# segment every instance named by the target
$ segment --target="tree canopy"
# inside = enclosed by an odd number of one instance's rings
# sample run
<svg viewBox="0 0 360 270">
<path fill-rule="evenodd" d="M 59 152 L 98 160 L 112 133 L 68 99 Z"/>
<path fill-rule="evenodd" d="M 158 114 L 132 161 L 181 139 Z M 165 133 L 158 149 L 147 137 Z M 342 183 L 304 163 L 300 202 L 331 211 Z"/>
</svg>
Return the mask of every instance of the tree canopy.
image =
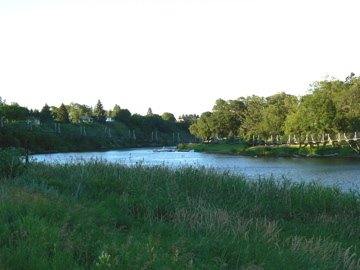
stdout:
<svg viewBox="0 0 360 270">
<path fill-rule="evenodd" d="M 6 104 L 5 101 L 0 100 L 0 117 L 3 117 L 8 120 L 13 121 L 23 120 L 27 118 L 29 115 L 29 110 L 26 108 L 21 106 L 17 103 L 12 103 L 9 105 Z"/>
<path fill-rule="evenodd" d="M 74 103 L 69 104 L 71 105 L 66 106 L 69 113 L 69 116 L 71 120 L 73 123 L 77 123 L 80 121 L 80 117 L 85 116 L 91 116 L 92 114 L 92 108 L 84 104 Z"/>
<path fill-rule="evenodd" d="M 252 96 L 226 101 L 222 99 L 216 100 L 212 112 L 203 113 L 190 127 L 190 132 L 203 140 L 222 138 L 228 138 L 232 136 L 239 136 L 245 139 L 250 139 L 254 136 L 270 137 L 271 136 L 287 136 L 291 134 L 297 135 L 339 133 L 353 133 L 360 130 L 360 77 L 356 77 L 353 73 L 343 81 L 334 79 L 315 82 L 312 86 L 309 93 L 301 98 L 281 92 L 268 97 Z"/>
<path fill-rule="evenodd" d="M 175 117 L 172 113 L 166 112 L 164 112 L 161 116 L 162 119 L 166 121 L 175 122 L 176 122 L 176 118 Z"/>
<path fill-rule="evenodd" d="M 180 116 L 178 122 L 172 113 L 164 112 L 161 116 L 153 113 L 149 107 L 146 115 L 131 114 L 129 110 L 121 108 L 117 103 L 111 111 L 106 112 L 99 99 L 94 108 L 77 103 L 72 103 L 68 105 L 63 104 L 59 107 L 44 105 L 40 112 L 36 110 L 30 110 L 15 103 L 7 104 L 5 100 L 0 97 L 0 116 L 7 121 L 25 120 L 30 118 L 39 117 L 42 122 L 50 122 L 54 120 L 65 123 L 71 121 L 77 124 L 81 116 L 87 116 L 95 118 L 98 122 L 105 122 L 107 115 L 113 117 L 115 121 L 121 122 L 133 130 L 137 128 L 142 129 L 149 133 L 160 131 L 174 132 L 176 130 L 188 130 L 194 135 L 203 140 L 239 137 L 245 140 L 250 140 L 255 137 L 267 138 L 276 136 L 285 137 L 292 135 L 301 136 L 360 132 L 360 78 L 352 73 L 343 80 L 329 79 L 313 83 L 310 90 L 306 95 L 299 97 L 282 92 L 266 97 L 253 95 L 232 100 L 217 99 L 211 111 L 204 112 L 200 116 L 193 114 Z"/>
</svg>

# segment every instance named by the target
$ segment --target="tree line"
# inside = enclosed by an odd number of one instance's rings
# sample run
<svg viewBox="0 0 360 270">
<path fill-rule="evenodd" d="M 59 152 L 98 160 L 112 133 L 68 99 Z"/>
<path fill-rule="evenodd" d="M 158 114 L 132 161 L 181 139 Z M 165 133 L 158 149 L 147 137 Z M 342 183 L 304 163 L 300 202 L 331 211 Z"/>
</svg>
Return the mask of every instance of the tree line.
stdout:
<svg viewBox="0 0 360 270">
<path fill-rule="evenodd" d="M 34 119 L 38 119 L 42 122 L 73 123 L 85 122 L 89 121 L 93 122 L 94 121 L 102 123 L 111 117 L 111 121 L 120 121 L 126 124 L 130 124 L 133 122 L 138 122 L 140 118 L 146 117 L 145 120 L 152 120 L 153 123 L 155 118 L 158 122 L 165 121 L 173 123 L 177 122 L 177 120 L 173 114 L 169 112 L 164 112 L 162 115 L 154 114 L 151 108 L 149 108 L 147 114 L 143 116 L 139 114 L 132 114 L 128 109 L 122 108 L 117 104 L 114 105 L 113 109 L 105 110 L 100 100 L 99 99 L 94 107 L 83 104 L 76 103 L 74 102 L 67 105 L 62 104 L 58 107 L 45 104 L 40 111 L 36 109 L 35 110 L 24 107 L 15 102 L 8 104 L 0 96 L 0 116 L 6 121 L 16 121 Z M 188 126 L 194 122 L 199 116 L 195 114 L 185 114 L 179 117 L 179 119 L 183 126 Z"/>
<path fill-rule="evenodd" d="M 321 134 L 348 133 L 353 133 L 360 130 L 360 78 L 351 73 L 345 80 L 334 79 L 319 81 L 312 84 L 310 90 L 306 95 L 299 97 L 281 92 L 268 97 L 262 97 L 254 95 L 246 97 L 241 97 L 235 100 L 229 100 L 217 99 L 211 111 L 204 112 L 189 128 L 191 133 L 205 141 L 222 138 L 227 138 L 240 137 L 246 140 L 250 140 L 256 136 L 260 136 L 263 138 L 268 138 L 272 136 L 281 136 L 285 138 L 289 135 L 306 136 L 306 134 L 312 134 L 317 135 Z"/>
<path fill-rule="evenodd" d="M 166 112 L 161 115 L 155 114 L 150 107 L 146 115 L 134 114 L 116 104 L 111 110 L 105 110 L 100 100 L 92 107 L 83 104 L 73 103 L 66 105 L 62 104 L 58 107 L 45 104 L 41 110 L 32 110 L 15 103 L 8 104 L 0 96 L 0 117 L 1 121 L 0 132 L 0 147 L 20 147 L 25 148 L 29 147 L 36 152 L 59 151 L 82 151 L 106 148 L 129 147 L 160 145 L 171 145 L 179 141 L 184 142 L 195 139 L 189 132 L 189 126 L 199 117 L 195 115 L 182 115 L 178 121 L 172 113 Z"/>
</svg>

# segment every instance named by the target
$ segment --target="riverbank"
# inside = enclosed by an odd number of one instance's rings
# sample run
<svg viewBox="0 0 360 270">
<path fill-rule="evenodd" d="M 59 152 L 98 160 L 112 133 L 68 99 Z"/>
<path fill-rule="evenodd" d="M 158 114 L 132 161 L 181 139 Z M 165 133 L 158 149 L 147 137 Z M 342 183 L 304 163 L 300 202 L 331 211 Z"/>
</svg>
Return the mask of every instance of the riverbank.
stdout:
<svg viewBox="0 0 360 270">
<path fill-rule="evenodd" d="M 359 246 L 360 198 L 356 193 L 343 193 L 336 189 L 313 185 L 298 184 L 287 182 L 279 183 L 269 180 L 251 182 L 241 177 L 193 168 L 168 169 L 162 166 L 152 167 L 114 165 L 94 161 L 84 164 L 47 165 L 39 163 L 29 164 L 12 178 L 2 178 L 0 192 L 0 269 L 240 269 L 355 269 L 360 266 Z"/>
<path fill-rule="evenodd" d="M 260 156 L 277 157 L 314 157 L 312 158 L 321 157 L 325 157 L 330 158 L 334 157 L 339 158 L 360 158 L 360 155 L 348 146 L 341 146 L 337 147 L 327 146 L 314 147 L 306 146 L 299 147 L 299 145 L 290 145 L 268 146 L 261 145 L 257 146 L 250 146 L 243 144 L 229 144 L 225 143 L 211 144 L 199 144 L 192 143 L 188 144 L 182 144 L 178 145 L 178 151 L 187 151 L 194 150 L 194 151 L 211 153 L 239 155 L 262 157 Z"/>
<path fill-rule="evenodd" d="M 0 148 L 7 148 L 12 147 L 17 148 L 21 148 L 32 154 L 68 152 L 76 152 L 99 151 L 113 150 L 142 147 L 167 146 L 176 144 L 175 134 L 183 141 L 191 141 L 193 138 L 188 131 L 182 124 L 176 123 L 165 123 L 169 124 L 166 129 L 165 127 L 160 132 L 158 128 L 151 125 L 143 125 L 141 124 L 129 126 L 124 123 L 118 121 L 105 123 L 81 124 L 76 124 L 70 123 L 64 124 L 44 123 L 40 125 L 29 126 L 26 121 L 18 121 L 13 123 L 7 123 L 4 128 L 0 128 Z"/>
</svg>

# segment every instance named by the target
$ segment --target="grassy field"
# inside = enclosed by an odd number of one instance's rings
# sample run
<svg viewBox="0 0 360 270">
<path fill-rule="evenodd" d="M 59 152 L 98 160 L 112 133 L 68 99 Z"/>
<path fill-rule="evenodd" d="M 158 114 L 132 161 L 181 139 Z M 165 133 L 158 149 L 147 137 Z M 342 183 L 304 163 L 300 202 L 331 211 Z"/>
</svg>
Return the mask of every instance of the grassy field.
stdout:
<svg viewBox="0 0 360 270">
<path fill-rule="evenodd" d="M 172 170 L 164 167 L 147 168 L 140 165 L 131 167 L 94 162 L 84 164 L 49 165 L 41 164 L 30 164 L 18 175 L 11 178 L 2 177 L 0 187 L 0 269 L 213 269 L 360 269 L 360 195 L 352 193 L 343 193 L 338 190 L 313 184 L 293 184 L 289 182 L 277 183 L 271 180 L 247 181 L 237 176 L 189 167 Z"/>
<path fill-rule="evenodd" d="M 268 146 L 261 145 L 257 146 L 248 146 L 244 144 L 229 144 L 225 143 L 211 144 L 199 144 L 192 143 L 188 144 L 180 144 L 178 147 L 180 151 L 183 150 L 185 151 L 194 149 L 193 150 L 201 152 L 217 153 L 222 154 L 233 154 L 255 156 L 267 156 L 282 157 L 305 156 L 311 157 L 324 156 L 330 156 L 335 155 L 339 157 L 360 157 L 360 155 L 351 148 L 345 145 L 334 147 L 330 145 L 317 147 L 313 146 L 306 146 L 299 147 L 299 145 L 290 145 Z"/>
</svg>

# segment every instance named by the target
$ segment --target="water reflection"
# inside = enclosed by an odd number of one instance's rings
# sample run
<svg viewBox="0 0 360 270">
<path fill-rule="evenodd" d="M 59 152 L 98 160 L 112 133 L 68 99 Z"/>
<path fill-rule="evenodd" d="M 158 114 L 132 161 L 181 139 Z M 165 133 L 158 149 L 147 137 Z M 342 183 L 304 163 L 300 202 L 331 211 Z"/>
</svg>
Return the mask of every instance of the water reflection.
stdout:
<svg viewBox="0 0 360 270">
<path fill-rule="evenodd" d="M 360 160 L 348 159 L 322 159 L 318 158 L 314 159 L 290 158 L 259 158 L 239 156 L 211 154 L 192 152 L 158 152 L 153 149 L 132 149 L 130 150 L 99 152 L 75 153 L 62 153 L 39 155 L 35 155 L 32 157 L 38 161 L 50 163 L 61 163 L 87 161 L 91 159 L 105 160 L 109 162 L 119 163 L 129 165 L 142 164 L 146 166 L 161 165 L 165 165 L 170 167 L 193 166 L 202 166 L 215 169 L 219 171 L 228 171 L 232 173 L 245 175 L 251 179 L 257 179 L 265 177 L 272 177 L 278 180 L 288 179 L 293 181 L 302 182 L 309 182 L 314 181 L 326 185 L 337 186 L 344 190 L 353 189 L 360 190 Z"/>
</svg>

